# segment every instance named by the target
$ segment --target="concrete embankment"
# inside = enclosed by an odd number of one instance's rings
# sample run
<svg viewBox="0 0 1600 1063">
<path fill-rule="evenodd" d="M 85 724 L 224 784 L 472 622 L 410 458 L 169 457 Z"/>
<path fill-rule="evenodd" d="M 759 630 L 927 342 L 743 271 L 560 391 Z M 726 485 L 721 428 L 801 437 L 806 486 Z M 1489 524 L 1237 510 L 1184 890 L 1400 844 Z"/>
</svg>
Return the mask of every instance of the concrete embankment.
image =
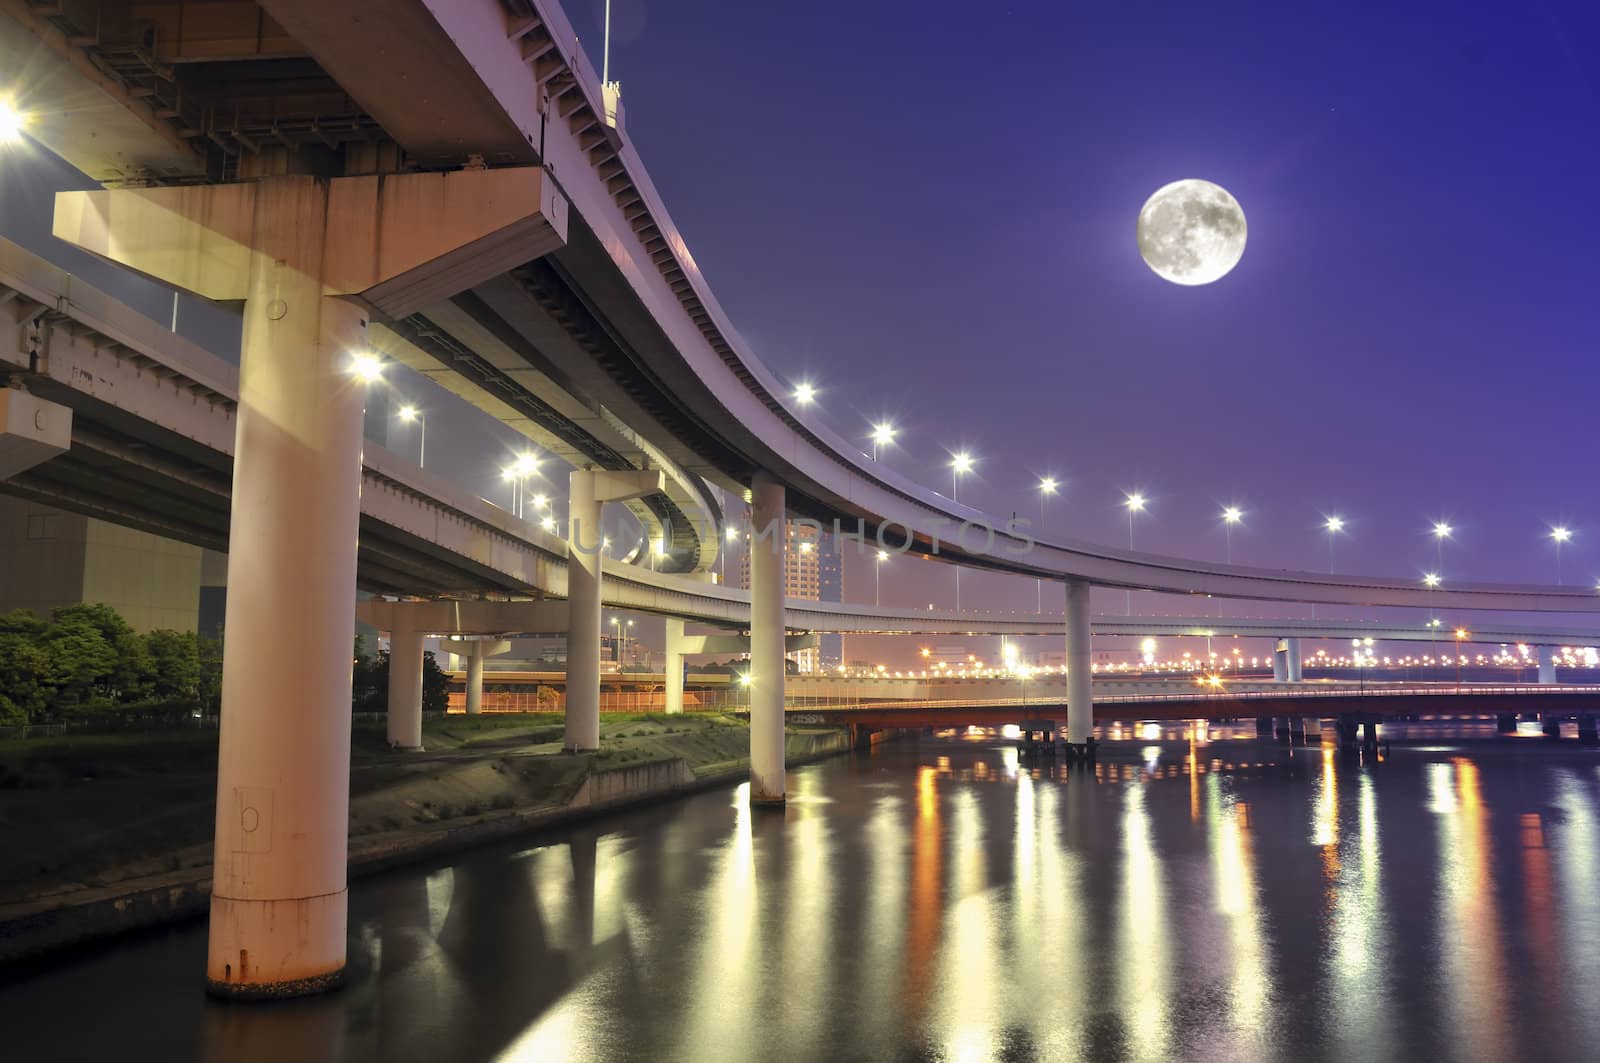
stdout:
<svg viewBox="0 0 1600 1063">
<path fill-rule="evenodd" d="M 434 858 L 504 838 L 567 825 L 630 806 L 735 783 L 746 777 L 749 765 L 739 758 L 705 762 L 717 749 L 709 745 L 699 755 L 671 756 L 634 763 L 613 763 L 601 758 L 508 758 L 500 751 L 451 761 L 419 776 L 353 798 L 349 870 L 352 879 L 423 859 Z M 126 932 L 202 916 L 209 903 L 210 867 L 198 863 L 177 869 L 0 904 L 0 964 Z M 850 751 L 851 734 L 843 728 L 794 732 L 787 736 L 787 762 L 794 765 Z M 546 800 L 532 800 L 525 780 L 534 779 Z M 555 780 L 547 768 L 562 761 L 572 767 Z M 717 746 L 728 746 L 729 734 Z"/>
</svg>

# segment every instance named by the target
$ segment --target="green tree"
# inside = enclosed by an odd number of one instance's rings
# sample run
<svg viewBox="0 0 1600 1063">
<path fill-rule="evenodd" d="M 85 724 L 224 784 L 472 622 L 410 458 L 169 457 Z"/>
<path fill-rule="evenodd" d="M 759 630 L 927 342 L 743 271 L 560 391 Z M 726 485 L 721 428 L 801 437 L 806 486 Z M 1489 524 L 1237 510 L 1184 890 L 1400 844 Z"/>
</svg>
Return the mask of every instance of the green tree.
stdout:
<svg viewBox="0 0 1600 1063">
<path fill-rule="evenodd" d="M 49 684 L 52 690 L 52 708 L 57 712 L 83 707 L 104 706 L 110 703 L 109 693 L 119 666 L 118 653 L 96 624 L 81 616 L 69 615 L 64 617 L 58 616 L 51 624 L 42 641 L 49 665 Z"/>
<path fill-rule="evenodd" d="M 85 705 L 90 699 L 106 702 L 134 702 L 148 696 L 154 671 L 145 641 L 112 607 L 97 603 L 83 603 L 56 609 L 52 615 L 51 628 L 47 640 L 61 643 L 67 688 L 78 694 L 77 702 Z M 102 658 L 91 632 L 98 635 L 110 657 L 109 666 L 95 672 Z M 88 680 L 91 697 L 83 697 L 82 683 Z"/>
<path fill-rule="evenodd" d="M 149 632 L 144 638 L 151 676 L 148 689 L 148 697 L 162 701 L 183 701 L 199 705 L 200 663 L 199 640 L 194 633 L 161 629 Z"/>
<path fill-rule="evenodd" d="M 10 726 L 24 724 L 43 717 L 48 707 L 50 662 L 41 644 L 46 628 L 46 623 L 26 609 L 0 614 L 0 725 Z"/>
<path fill-rule="evenodd" d="M 197 696 L 201 710 L 208 715 L 217 715 L 220 711 L 223 647 L 223 641 L 219 638 L 197 638 L 198 671 L 197 686 Z"/>
<path fill-rule="evenodd" d="M 422 707 L 424 711 L 446 712 L 448 704 L 448 689 L 450 681 L 448 674 L 441 669 L 436 660 L 434 652 L 424 652 L 422 684 L 423 688 Z"/>
</svg>

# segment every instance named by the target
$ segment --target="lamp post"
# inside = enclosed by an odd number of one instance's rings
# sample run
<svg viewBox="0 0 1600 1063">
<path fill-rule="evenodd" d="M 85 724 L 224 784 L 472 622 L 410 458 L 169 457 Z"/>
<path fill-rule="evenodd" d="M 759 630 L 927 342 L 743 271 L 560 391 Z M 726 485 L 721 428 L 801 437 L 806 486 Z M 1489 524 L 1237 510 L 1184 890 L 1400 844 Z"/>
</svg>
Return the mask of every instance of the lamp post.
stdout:
<svg viewBox="0 0 1600 1063">
<path fill-rule="evenodd" d="M 1226 562 L 1231 565 L 1232 561 L 1231 554 L 1231 535 L 1233 527 L 1242 521 L 1243 509 L 1236 505 L 1229 505 L 1223 509 L 1221 516 L 1225 530 L 1225 554 Z"/>
<path fill-rule="evenodd" d="M 1045 519 L 1045 509 L 1047 500 L 1057 492 L 1060 484 L 1053 475 L 1046 475 L 1040 479 L 1038 486 L 1040 506 L 1040 515 L 1041 532 Z M 1036 612 L 1042 616 L 1042 578 L 1036 578 Z"/>
<path fill-rule="evenodd" d="M 874 563 L 875 607 L 881 607 L 881 565 L 889 559 L 889 555 L 887 551 L 880 549 L 876 552 Z"/>
<path fill-rule="evenodd" d="M 871 431 L 871 439 L 873 446 L 873 460 L 876 464 L 880 459 L 880 448 L 888 446 L 892 444 L 898 431 L 892 422 L 885 421 L 874 424 Z"/>
<path fill-rule="evenodd" d="M 407 404 L 398 410 L 398 416 L 401 421 L 409 424 L 415 422 L 419 427 L 419 468 L 425 468 L 425 454 L 426 420 L 425 416 L 415 405 Z"/>
<path fill-rule="evenodd" d="M 1549 534 L 1555 546 L 1557 585 L 1562 586 L 1561 551 L 1562 546 L 1571 539 L 1573 534 L 1570 528 L 1563 525 L 1556 525 L 1551 528 Z"/>
<path fill-rule="evenodd" d="M 959 478 L 973 468 L 975 460 L 969 452 L 963 450 L 952 454 L 950 465 L 952 470 L 952 501 L 958 503 Z M 961 567 L 958 562 L 955 567 L 955 606 L 958 613 L 961 608 L 960 597 Z"/>
<path fill-rule="evenodd" d="M 1334 540 L 1336 535 L 1342 533 L 1345 527 L 1345 521 L 1341 516 L 1334 515 L 1326 517 L 1323 526 L 1327 534 L 1329 557 L 1329 574 L 1334 573 Z"/>
<path fill-rule="evenodd" d="M 1457 677 L 1457 691 L 1460 692 L 1462 680 L 1462 658 L 1461 649 L 1463 641 L 1469 636 L 1469 632 L 1462 628 L 1455 629 Z"/>
<path fill-rule="evenodd" d="M 1452 537 L 1454 528 L 1444 520 L 1434 522 L 1431 530 L 1436 542 L 1436 572 L 1442 574 L 1443 569 L 1442 562 L 1442 550 L 1443 542 Z"/>
<path fill-rule="evenodd" d="M 1128 546 L 1130 553 L 1134 547 L 1134 519 L 1136 513 L 1143 512 L 1146 506 L 1146 500 L 1142 493 L 1136 490 L 1125 495 L 1124 504 L 1127 511 L 1129 532 L 1128 537 Z M 1131 617 L 1131 588 L 1126 593 L 1126 601 L 1127 614 Z"/>
</svg>

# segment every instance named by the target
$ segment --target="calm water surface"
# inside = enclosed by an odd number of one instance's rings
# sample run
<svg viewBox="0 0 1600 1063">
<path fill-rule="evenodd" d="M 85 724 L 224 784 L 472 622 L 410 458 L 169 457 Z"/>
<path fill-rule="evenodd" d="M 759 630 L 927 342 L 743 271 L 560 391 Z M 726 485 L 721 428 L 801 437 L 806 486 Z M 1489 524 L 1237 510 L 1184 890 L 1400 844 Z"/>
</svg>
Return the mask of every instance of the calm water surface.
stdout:
<svg viewBox="0 0 1600 1063">
<path fill-rule="evenodd" d="M 996 740 L 914 740 L 791 772 L 787 811 L 749 810 L 743 788 L 716 791 L 523 844 L 356 884 L 351 896 L 351 984 L 333 996 L 279 1005 L 223 1005 L 203 997 L 204 927 L 145 937 L 22 975 L 0 991 L 0 1027 L 10 1060 L 328 1060 L 1535 1060 L 1596 1059 L 1600 1044 L 1600 754 L 1574 746 L 1413 729 L 1382 762 L 1230 735 L 1169 728 L 1112 743 L 1097 770 L 1033 767 Z"/>
</svg>

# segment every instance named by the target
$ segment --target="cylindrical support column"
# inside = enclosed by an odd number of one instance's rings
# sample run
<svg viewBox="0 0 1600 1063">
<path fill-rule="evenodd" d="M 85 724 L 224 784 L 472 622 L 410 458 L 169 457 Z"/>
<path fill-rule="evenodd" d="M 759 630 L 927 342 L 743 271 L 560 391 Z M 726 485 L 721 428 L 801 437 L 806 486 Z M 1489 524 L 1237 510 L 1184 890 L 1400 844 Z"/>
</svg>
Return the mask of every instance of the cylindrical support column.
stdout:
<svg viewBox="0 0 1600 1063">
<path fill-rule="evenodd" d="M 602 504 L 596 497 L 593 471 L 573 470 L 569 480 L 569 538 L 568 583 L 569 617 L 564 747 L 569 753 L 599 749 L 600 649 L 602 618 L 600 588 L 603 535 L 601 527 Z"/>
<path fill-rule="evenodd" d="M 1580 715 L 1578 719 L 1578 737 L 1580 742 L 1587 745 L 1593 745 L 1600 744 L 1600 724 L 1597 724 L 1597 718 L 1593 715 Z"/>
<path fill-rule="evenodd" d="M 485 655 L 483 642 L 473 641 L 469 643 L 469 653 L 467 659 L 467 667 L 465 701 L 465 710 L 467 715 L 479 715 L 482 710 L 483 676 Z"/>
<path fill-rule="evenodd" d="M 294 268 L 293 263 L 322 262 L 325 183 L 264 181 L 256 189 L 256 239 L 245 302 L 233 473 L 213 872 L 207 963 L 208 988 L 221 995 L 275 997 L 319 991 L 339 982 L 345 965 L 352 655 L 361 467 L 363 387 L 346 371 L 351 352 L 366 349 L 366 313 L 351 302 L 324 296 L 322 280 Z"/>
<path fill-rule="evenodd" d="M 1496 729 L 1498 734 L 1505 735 L 1515 733 L 1517 725 L 1517 716 L 1513 713 L 1501 713 L 1496 715 Z"/>
<path fill-rule="evenodd" d="M 1285 656 L 1286 682 L 1301 682 L 1303 677 L 1303 661 L 1301 647 L 1301 641 L 1297 636 L 1283 639 L 1285 647 Z"/>
<path fill-rule="evenodd" d="M 1562 716 L 1555 714 L 1544 714 L 1542 718 L 1542 731 L 1545 737 L 1554 740 L 1559 740 L 1561 736 L 1561 726 Z"/>
<path fill-rule="evenodd" d="M 684 622 L 681 618 L 668 617 L 665 622 L 665 652 L 664 673 L 665 713 L 678 715 L 684 711 L 684 693 L 685 677 L 683 648 Z"/>
<path fill-rule="evenodd" d="M 1270 716 L 1258 716 L 1256 719 L 1256 733 L 1258 737 L 1272 737 L 1274 730 L 1275 718 Z"/>
<path fill-rule="evenodd" d="M 1555 648 L 1550 646 L 1538 646 L 1538 684 L 1543 685 L 1553 685 L 1557 683 L 1555 656 Z"/>
<path fill-rule="evenodd" d="M 423 634 L 419 631 L 401 627 L 397 626 L 390 634 L 387 716 L 387 740 L 392 749 L 406 751 L 420 751 L 422 747 L 421 736 L 423 656 Z"/>
<path fill-rule="evenodd" d="M 1283 639 L 1275 640 L 1272 656 L 1273 676 L 1275 682 L 1284 682 L 1288 681 L 1287 654 L 1282 648 Z"/>
<path fill-rule="evenodd" d="M 751 580 L 751 654 L 750 658 L 751 802 L 780 803 L 785 800 L 785 741 L 784 722 L 785 634 L 784 615 L 786 518 L 784 486 L 764 473 L 757 473 L 752 482 L 752 534 L 749 557 Z"/>
<path fill-rule="evenodd" d="M 1090 607 L 1090 584 L 1080 580 L 1069 580 L 1066 585 L 1066 626 L 1067 706 L 1067 742 L 1082 745 L 1091 739 L 1093 726 Z"/>
</svg>

